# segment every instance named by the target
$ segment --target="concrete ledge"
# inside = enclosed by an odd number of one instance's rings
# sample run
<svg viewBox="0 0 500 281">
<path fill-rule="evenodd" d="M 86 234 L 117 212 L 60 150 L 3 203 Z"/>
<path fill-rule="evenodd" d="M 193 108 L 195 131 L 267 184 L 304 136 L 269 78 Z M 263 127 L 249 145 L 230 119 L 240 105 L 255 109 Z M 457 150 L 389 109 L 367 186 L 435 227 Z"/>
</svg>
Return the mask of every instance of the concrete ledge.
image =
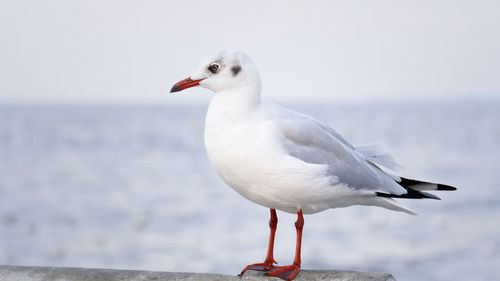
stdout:
<svg viewBox="0 0 500 281">
<path fill-rule="evenodd" d="M 182 281 L 209 280 L 234 281 L 281 280 L 277 278 L 263 276 L 263 272 L 249 271 L 242 277 L 218 274 L 198 273 L 155 272 L 151 271 L 128 270 L 106 269 L 78 268 L 44 267 L 20 266 L 0 266 L 0 281 L 106 281 L 158 281 L 167 280 Z M 375 273 L 348 271 L 326 270 L 302 270 L 295 280 L 328 281 L 395 281 L 391 274 L 384 273 Z"/>
</svg>

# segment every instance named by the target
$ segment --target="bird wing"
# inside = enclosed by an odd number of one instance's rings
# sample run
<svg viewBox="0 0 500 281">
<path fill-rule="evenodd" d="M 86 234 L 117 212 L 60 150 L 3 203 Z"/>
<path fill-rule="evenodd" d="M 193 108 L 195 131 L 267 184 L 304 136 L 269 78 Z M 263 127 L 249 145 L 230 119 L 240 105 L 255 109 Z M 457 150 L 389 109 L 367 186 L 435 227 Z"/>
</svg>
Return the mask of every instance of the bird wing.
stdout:
<svg viewBox="0 0 500 281">
<path fill-rule="evenodd" d="M 390 193 L 400 195 L 406 193 L 406 190 L 398 184 L 389 174 L 385 172 L 373 162 L 369 160 L 368 154 L 364 156 L 363 151 L 356 151 L 356 148 L 348 142 L 332 129 L 311 117 L 291 111 L 275 120 L 281 136 L 281 144 L 285 151 L 291 156 L 299 159 L 307 163 L 328 165 L 328 175 L 337 177 L 342 182 L 348 184 L 351 188 L 359 190 L 370 190 Z"/>
</svg>

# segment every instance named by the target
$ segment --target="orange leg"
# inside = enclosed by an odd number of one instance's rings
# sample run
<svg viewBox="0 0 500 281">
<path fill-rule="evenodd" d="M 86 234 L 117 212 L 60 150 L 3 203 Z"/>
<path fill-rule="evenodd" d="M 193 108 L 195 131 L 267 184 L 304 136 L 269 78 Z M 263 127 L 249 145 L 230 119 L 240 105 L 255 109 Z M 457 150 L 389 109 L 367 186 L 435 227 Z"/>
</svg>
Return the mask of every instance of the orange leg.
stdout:
<svg viewBox="0 0 500 281">
<path fill-rule="evenodd" d="M 297 221 L 295 222 L 296 232 L 296 245 L 294 261 L 292 265 L 280 266 L 276 266 L 270 271 L 265 274 L 268 276 L 273 276 L 281 278 L 288 281 L 292 280 L 296 277 L 300 270 L 301 264 L 301 247 L 302 233 L 304 222 L 302 210 L 299 209 L 297 212 Z"/>
<path fill-rule="evenodd" d="M 242 276 L 245 271 L 249 270 L 268 271 L 274 269 L 274 264 L 278 263 L 274 259 L 274 245 L 275 235 L 277 227 L 278 221 L 277 215 L 275 209 L 270 209 L 270 222 L 269 220 L 270 233 L 267 251 L 266 258 L 263 263 L 257 263 L 246 266 L 239 275 Z"/>
</svg>

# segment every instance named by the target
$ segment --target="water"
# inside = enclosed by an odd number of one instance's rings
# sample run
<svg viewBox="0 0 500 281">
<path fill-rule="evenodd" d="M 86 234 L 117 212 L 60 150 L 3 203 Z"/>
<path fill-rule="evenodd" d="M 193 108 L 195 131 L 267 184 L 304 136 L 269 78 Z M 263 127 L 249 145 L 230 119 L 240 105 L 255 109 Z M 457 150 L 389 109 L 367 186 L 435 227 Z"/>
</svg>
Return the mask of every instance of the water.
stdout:
<svg viewBox="0 0 500 281">
<path fill-rule="evenodd" d="M 217 178 L 205 155 L 202 136 L 205 106 L 16 106 L 2 105 L 0 112 L 0 264 L 96 267 L 237 274 L 245 264 L 261 261 L 264 257 L 267 240 L 268 211 L 242 198 Z M 417 211 L 418 217 L 372 207 L 356 207 L 326 211 L 306 218 L 303 248 L 303 268 L 368 270 L 390 272 L 399 280 L 500 280 L 500 198 L 498 194 L 500 162 L 500 103 L 473 103 L 322 105 L 291 105 L 292 108 L 311 114 L 331 125 L 353 143 L 381 142 L 387 144 L 401 164 L 405 165 L 404 175 L 458 186 L 460 191 L 438 193 L 444 201 L 422 200 L 404 201 L 403 204 Z M 281 265 L 292 262 L 294 239 L 293 216 L 279 212 L 280 222 L 277 235 L 276 258 Z"/>
</svg>

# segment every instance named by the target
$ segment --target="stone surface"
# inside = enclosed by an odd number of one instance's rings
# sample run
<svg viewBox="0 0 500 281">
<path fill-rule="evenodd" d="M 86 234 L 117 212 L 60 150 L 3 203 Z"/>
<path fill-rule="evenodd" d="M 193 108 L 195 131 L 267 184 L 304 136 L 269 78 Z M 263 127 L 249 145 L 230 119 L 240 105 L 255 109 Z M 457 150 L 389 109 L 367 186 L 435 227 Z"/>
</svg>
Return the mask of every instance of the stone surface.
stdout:
<svg viewBox="0 0 500 281">
<path fill-rule="evenodd" d="M 249 281 L 258 280 L 282 280 L 274 277 L 265 277 L 262 272 L 253 271 L 249 271 L 242 277 L 217 274 L 197 273 L 157 272 L 149 271 L 106 269 L 78 268 L 42 267 L 20 266 L 0 266 L 0 281 L 154 281 L 170 280 L 177 281 L 211 280 L 232 281 L 238 281 L 245 280 Z M 295 280 L 328 281 L 326 280 L 343 281 L 396 281 L 391 275 L 386 273 L 378 273 L 347 271 L 330 270 L 302 270 Z"/>
</svg>

